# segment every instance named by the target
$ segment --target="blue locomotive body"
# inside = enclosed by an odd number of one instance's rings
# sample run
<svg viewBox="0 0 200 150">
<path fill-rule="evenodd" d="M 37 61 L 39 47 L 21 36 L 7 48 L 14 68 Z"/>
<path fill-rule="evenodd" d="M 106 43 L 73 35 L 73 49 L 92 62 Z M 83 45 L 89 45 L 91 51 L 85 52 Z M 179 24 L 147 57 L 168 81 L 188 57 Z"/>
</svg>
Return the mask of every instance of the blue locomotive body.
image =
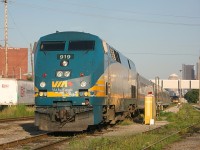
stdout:
<svg viewBox="0 0 200 150">
<path fill-rule="evenodd" d="M 35 63 L 35 102 L 36 106 L 35 117 L 35 125 L 39 127 L 40 130 L 55 131 L 79 131 L 86 130 L 88 126 L 101 124 L 106 122 L 112 124 L 119 120 L 123 120 L 128 115 L 133 115 L 136 109 L 144 107 L 144 96 L 149 92 L 153 92 L 153 84 L 149 82 L 138 83 L 138 75 L 134 63 L 97 36 L 88 33 L 78 32 L 58 32 L 40 38 L 37 44 L 34 61 Z"/>
</svg>

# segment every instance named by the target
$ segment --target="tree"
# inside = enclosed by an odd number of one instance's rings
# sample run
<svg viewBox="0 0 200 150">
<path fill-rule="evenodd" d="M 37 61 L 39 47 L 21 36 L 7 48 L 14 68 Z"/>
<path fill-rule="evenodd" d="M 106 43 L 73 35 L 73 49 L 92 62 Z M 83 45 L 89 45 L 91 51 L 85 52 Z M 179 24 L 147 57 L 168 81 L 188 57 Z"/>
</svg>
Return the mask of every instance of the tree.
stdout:
<svg viewBox="0 0 200 150">
<path fill-rule="evenodd" d="M 184 96 L 184 97 L 188 102 L 189 103 L 197 103 L 197 102 L 199 98 L 199 91 L 195 89 L 188 91 Z"/>
</svg>

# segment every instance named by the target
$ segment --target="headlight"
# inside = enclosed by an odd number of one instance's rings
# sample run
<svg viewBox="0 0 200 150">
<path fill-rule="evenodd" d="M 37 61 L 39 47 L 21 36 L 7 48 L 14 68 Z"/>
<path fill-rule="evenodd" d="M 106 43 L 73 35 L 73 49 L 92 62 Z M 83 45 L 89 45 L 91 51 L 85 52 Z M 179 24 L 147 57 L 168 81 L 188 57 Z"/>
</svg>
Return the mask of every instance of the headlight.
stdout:
<svg viewBox="0 0 200 150">
<path fill-rule="evenodd" d="M 80 82 L 81 87 L 85 87 L 87 85 L 86 81 L 81 81 L 81 84 Z"/>
<path fill-rule="evenodd" d="M 84 96 L 88 96 L 88 92 L 84 92 Z"/>
<path fill-rule="evenodd" d="M 43 92 L 39 92 L 39 96 L 43 96 L 44 93 Z"/>
<path fill-rule="evenodd" d="M 70 75 L 70 71 L 65 71 L 64 74 L 65 77 L 69 77 Z"/>
<path fill-rule="evenodd" d="M 61 71 L 57 71 L 56 74 L 57 77 L 62 77 L 63 76 L 63 72 Z"/>
<path fill-rule="evenodd" d="M 45 82 L 41 82 L 40 85 L 40 87 L 44 88 L 46 85 L 46 83 Z"/>
<path fill-rule="evenodd" d="M 79 92 L 79 96 L 82 97 L 84 96 L 84 93 L 83 92 Z"/>
<path fill-rule="evenodd" d="M 43 92 L 43 96 L 47 97 L 47 92 Z"/>
<path fill-rule="evenodd" d="M 61 66 L 65 66 L 64 67 L 68 65 L 68 61 L 67 60 L 63 60 L 61 63 Z"/>
</svg>

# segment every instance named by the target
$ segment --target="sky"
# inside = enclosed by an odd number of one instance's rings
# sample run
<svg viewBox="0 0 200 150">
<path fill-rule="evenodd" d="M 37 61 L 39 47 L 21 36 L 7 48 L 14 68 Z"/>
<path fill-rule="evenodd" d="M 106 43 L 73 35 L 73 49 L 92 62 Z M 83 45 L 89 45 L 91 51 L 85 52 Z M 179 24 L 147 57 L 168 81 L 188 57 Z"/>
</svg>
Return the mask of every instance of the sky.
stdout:
<svg viewBox="0 0 200 150">
<path fill-rule="evenodd" d="M 26 47 L 28 48 L 42 36 L 59 31 L 79 31 L 94 34 L 98 36 L 135 63 L 138 73 L 149 79 L 153 79 L 157 76 L 161 79 L 167 79 L 170 75 L 174 73 L 180 76 L 180 71 L 182 68 L 182 64 L 191 65 L 195 65 L 199 61 L 200 49 L 200 0 L 116 0 L 33 0 L 8 0 L 8 43 L 9 47 Z M 0 0 L 0 45 L 4 45 L 4 3 Z"/>
</svg>

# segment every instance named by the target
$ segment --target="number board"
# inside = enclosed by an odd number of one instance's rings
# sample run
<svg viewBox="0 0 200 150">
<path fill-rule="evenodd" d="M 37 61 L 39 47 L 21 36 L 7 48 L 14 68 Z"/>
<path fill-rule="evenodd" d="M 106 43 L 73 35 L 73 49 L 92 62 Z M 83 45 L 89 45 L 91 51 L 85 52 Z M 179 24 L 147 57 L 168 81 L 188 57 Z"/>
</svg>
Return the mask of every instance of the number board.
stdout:
<svg viewBox="0 0 200 150">
<path fill-rule="evenodd" d="M 67 59 L 73 59 L 74 57 L 74 55 L 72 54 L 58 54 L 57 57 L 57 59 L 61 60 L 65 59 L 69 60 Z"/>
</svg>

